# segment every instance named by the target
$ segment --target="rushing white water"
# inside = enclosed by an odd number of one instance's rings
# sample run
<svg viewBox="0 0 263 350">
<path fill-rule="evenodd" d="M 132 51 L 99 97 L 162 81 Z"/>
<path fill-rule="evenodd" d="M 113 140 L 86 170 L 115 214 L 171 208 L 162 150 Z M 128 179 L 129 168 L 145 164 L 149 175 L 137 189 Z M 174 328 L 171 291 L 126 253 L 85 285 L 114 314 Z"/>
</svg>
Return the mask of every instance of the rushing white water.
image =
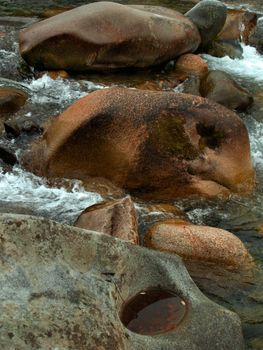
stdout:
<svg viewBox="0 0 263 350">
<path fill-rule="evenodd" d="M 43 104 L 55 101 L 57 103 L 63 106 L 86 95 L 87 94 L 92 91 L 105 88 L 105 86 L 101 84 L 95 84 L 89 81 L 74 81 L 70 79 L 64 79 L 60 77 L 56 79 L 52 79 L 45 73 L 41 78 L 32 80 L 29 84 L 25 84 L 33 93 L 32 98 L 32 102 L 39 103 Z"/>
<path fill-rule="evenodd" d="M 254 47 L 249 46 L 242 44 L 243 52 L 243 59 L 232 59 L 227 56 L 220 58 L 215 57 L 208 55 L 203 55 L 207 62 L 208 62 L 209 68 L 214 69 L 222 70 L 238 77 L 245 78 L 249 78 L 258 83 L 263 83 L 263 56 L 258 53 Z"/>
<path fill-rule="evenodd" d="M 71 191 L 64 188 L 53 188 L 47 185 L 44 179 L 39 178 L 17 167 L 10 173 L 6 173 L 0 172 L 0 191 L 1 195 L 0 200 L 9 203 L 14 203 L 31 209 L 38 214 L 46 216 L 61 221 L 71 223 L 83 209 L 93 204 L 98 202 L 102 199 L 98 194 L 87 192 L 77 181 Z M 77 99 L 94 90 L 105 88 L 105 86 L 87 81 L 74 81 L 70 79 L 65 79 L 59 78 L 55 80 L 51 79 L 48 75 L 44 75 L 40 78 L 23 84 L 32 92 L 31 101 L 36 105 L 40 105 L 44 106 L 50 102 L 55 103 L 63 108 Z M 211 69 L 220 69 L 228 72 L 233 75 L 240 77 L 244 81 L 250 79 L 263 84 L 263 57 L 258 54 L 254 48 L 247 46 L 243 46 L 244 52 L 244 59 L 231 60 L 229 57 L 217 58 L 205 55 Z M 263 175 L 263 125 L 261 121 L 257 120 L 251 115 L 247 115 L 245 120 L 247 124 L 250 136 L 252 156 L 253 161 L 258 173 Z M 207 217 L 213 215 L 214 208 L 200 208 L 196 207 L 188 211 L 188 215 L 191 220 L 196 223 L 205 223 Z M 222 218 L 227 214 L 221 213 Z M 157 217 L 159 213 L 153 213 Z M 137 207 L 140 212 L 142 208 Z M 31 117 L 31 112 L 27 115 Z"/>
<path fill-rule="evenodd" d="M 44 179 L 36 176 L 31 173 L 25 171 L 18 167 L 15 167 L 12 172 L 6 173 L 0 172 L 0 184 L 1 202 L 13 203 L 19 207 L 27 208 L 39 215 L 47 216 L 52 219 L 63 222 L 72 223 L 81 211 L 90 206 L 101 201 L 102 198 L 99 194 L 85 191 L 78 181 L 75 181 L 72 190 L 67 190 L 64 188 L 53 188 L 48 186 Z"/>
<path fill-rule="evenodd" d="M 251 153 L 253 162 L 255 167 L 259 172 L 263 172 L 263 123 L 254 119 L 250 116 L 248 119 L 247 124 L 249 130 L 250 138 Z"/>
</svg>

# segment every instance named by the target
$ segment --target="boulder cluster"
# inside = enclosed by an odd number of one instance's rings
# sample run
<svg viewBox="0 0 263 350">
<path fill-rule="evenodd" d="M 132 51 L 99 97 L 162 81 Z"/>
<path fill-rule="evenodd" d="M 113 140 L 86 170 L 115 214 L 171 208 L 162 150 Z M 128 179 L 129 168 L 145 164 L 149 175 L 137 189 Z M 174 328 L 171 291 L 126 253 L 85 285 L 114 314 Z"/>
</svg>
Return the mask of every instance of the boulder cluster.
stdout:
<svg viewBox="0 0 263 350">
<path fill-rule="evenodd" d="M 58 178 L 77 179 L 87 182 L 92 178 L 103 179 L 120 189 L 117 198 L 110 198 L 83 211 L 74 223 L 75 228 L 38 218 L 3 214 L 0 219 L 4 255 L 6 259 L 0 273 L 5 275 L 3 300 L 14 298 L 11 304 L 1 306 L 5 324 L 0 333 L 5 342 L 14 337 L 14 348 L 30 348 L 106 349 L 127 349 L 242 350 L 243 344 L 239 320 L 237 316 L 209 301 L 198 289 L 188 275 L 183 263 L 209 269 L 217 267 L 240 278 L 255 269 L 252 258 L 240 239 L 230 232 L 218 228 L 192 224 L 177 208 L 173 213 L 172 218 L 157 222 L 142 233 L 134 199 L 164 201 L 157 211 L 172 211 L 166 201 L 193 196 L 223 199 L 233 194 L 247 195 L 252 193 L 255 185 L 255 172 L 252 165 L 248 132 L 238 112 L 248 109 L 253 103 L 253 97 L 227 74 L 217 70 L 210 70 L 200 53 L 209 53 L 218 56 L 242 57 L 241 34 L 262 53 L 262 23 L 260 19 L 251 32 L 255 17 L 239 12 L 229 12 L 220 0 L 203 0 L 185 14 L 159 6 L 127 5 L 110 2 L 96 2 L 67 11 L 30 25 L 19 32 L 20 53 L 26 64 L 38 71 L 47 70 L 52 77 L 62 76 L 67 80 L 72 74 L 98 71 L 106 74 L 110 71 L 152 69 L 167 70 L 169 81 L 178 82 L 176 89 L 165 89 L 152 83 L 135 88 L 111 87 L 93 92 L 79 99 L 58 116 L 50 118 L 45 125 L 36 126 L 37 133 L 44 132 L 22 157 L 22 165 L 28 170 L 51 181 Z M 176 291 L 187 302 L 188 314 L 180 329 L 168 335 L 142 338 L 124 327 L 119 318 L 124 302 L 137 293 L 154 285 Z M 11 116 L 27 103 L 30 93 L 23 88 L 9 83 L 0 87 L 0 114 Z M 17 162 L 17 158 L 0 144 L 0 158 L 11 167 Z M 7 121 L 4 126 L 6 132 L 17 138 L 25 129 Z M 16 298 L 10 291 L 16 285 Z M 17 288 L 23 288 L 23 293 L 19 295 Z M 135 246 L 142 245 L 150 249 Z"/>
</svg>

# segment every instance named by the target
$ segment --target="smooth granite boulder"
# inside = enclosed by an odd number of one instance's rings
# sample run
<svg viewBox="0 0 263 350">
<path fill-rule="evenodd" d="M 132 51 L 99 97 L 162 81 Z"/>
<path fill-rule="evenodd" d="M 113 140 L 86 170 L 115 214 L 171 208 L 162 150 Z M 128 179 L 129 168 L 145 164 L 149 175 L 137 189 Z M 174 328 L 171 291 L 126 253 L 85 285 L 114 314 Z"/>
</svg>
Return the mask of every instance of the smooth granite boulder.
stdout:
<svg viewBox="0 0 263 350">
<path fill-rule="evenodd" d="M 50 124 L 43 137 L 24 158 L 24 165 L 30 170 L 42 176 L 77 178 L 85 181 L 88 176 L 104 177 L 133 194 L 146 198 L 164 199 L 195 194 L 206 196 L 226 195 L 231 192 L 248 193 L 253 189 L 254 179 L 254 172 L 250 156 L 250 149 L 247 129 L 238 115 L 222 106 L 202 97 L 170 92 L 157 92 L 118 88 L 102 90 L 89 94 L 73 104 Z"/>
<path fill-rule="evenodd" d="M 2 350 L 18 349 L 23 350 L 65 349 L 84 350 L 151 350 L 169 349 L 186 350 L 240 350 L 244 349 L 239 317 L 214 303 L 204 296 L 192 281 L 178 256 L 155 252 L 105 235 L 64 225 L 45 219 L 20 215 L 2 214 L 0 218 L 0 235 L 1 239 L 0 252 L 1 261 L 0 270 L 0 342 Z M 185 300 L 187 312 L 183 320 L 175 330 L 154 336 L 143 336 L 128 330 L 119 319 L 124 302 L 140 292 L 154 287 L 171 291 Z"/>
<path fill-rule="evenodd" d="M 186 52 L 194 52 L 200 44 L 200 34 L 193 22 L 178 12 L 160 7 L 133 6 L 133 7 L 111 2 L 101 1 L 82 6 L 34 24 L 20 32 L 20 51 L 22 56 L 28 64 L 43 69 L 56 69 L 80 71 L 113 69 L 129 67 L 146 67 L 156 65 L 174 58 Z"/>
<path fill-rule="evenodd" d="M 218 33 L 223 29 L 227 16 L 227 8 L 221 1 L 215 0 L 204 0 L 201 1 L 189 11 L 185 14 L 197 27 L 200 33 L 201 37 L 201 44 L 204 48 L 211 40 L 215 39 Z"/>
</svg>

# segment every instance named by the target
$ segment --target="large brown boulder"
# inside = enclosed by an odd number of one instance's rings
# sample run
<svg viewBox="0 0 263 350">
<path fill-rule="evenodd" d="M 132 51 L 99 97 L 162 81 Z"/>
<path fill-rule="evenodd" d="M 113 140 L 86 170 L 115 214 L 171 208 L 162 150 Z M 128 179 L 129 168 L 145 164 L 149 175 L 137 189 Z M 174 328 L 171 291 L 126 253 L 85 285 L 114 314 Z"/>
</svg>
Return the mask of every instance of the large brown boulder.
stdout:
<svg viewBox="0 0 263 350">
<path fill-rule="evenodd" d="M 123 67 L 145 67 L 159 64 L 174 58 L 184 53 L 195 51 L 200 43 L 200 35 L 195 25 L 187 18 L 178 12 L 160 7 L 152 7 L 138 6 L 132 7 L 110 2 L 97 2 L 73 9 L 35 24 L 20 32 L 20 51 L 22 56 L 30 65 L 47 69 L 83 70 L 92 69 L 111 69 Z"/>
<path fill-rule="evenodd" d="M 192 194 L 213 195 L 232 192 L 248 192 L 253 188 L 254 172 L 251 164 L 249 140 L 246 127 L 238 115 L 222 106 L 206 99 L 190 95 L 167 92 L 154 92 L 121 88 L 112 88 L 97 91 L 80 99 L 52 122 L 41 140 L 25 158 L 25 165 L 36 173 L 50 177 L 67 177 L 85 180 L 87 176 L 102 176 L 137 195 L 154 198 L 170 198 Z"/>
<path fill-rule="evenodd" d="M 132 200 L 129 195 L 125 197 L 118 200 L 114 200 L 96 204 L 90 207 L 83 211 L 76 221 L 74 226 L 81 228 L 99 232 L 110 235 L 116 238 L 129 241 L 135 244 L 139 243 L 138 227 L 137 222 L 136 211 Z"/>
</svg>

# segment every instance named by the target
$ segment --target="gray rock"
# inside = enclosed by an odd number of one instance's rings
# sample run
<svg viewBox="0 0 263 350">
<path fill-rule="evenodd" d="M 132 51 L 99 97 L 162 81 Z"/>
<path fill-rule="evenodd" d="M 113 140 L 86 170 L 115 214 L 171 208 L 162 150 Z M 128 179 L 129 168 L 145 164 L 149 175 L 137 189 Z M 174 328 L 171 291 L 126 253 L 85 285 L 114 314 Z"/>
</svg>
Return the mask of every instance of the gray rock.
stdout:
<svg viewBox="0 0 263 350">
<path fill-rule="evenodd" d="M 201 37 L 201 45 L 204 46 L 208 44 L 211 40 L 215 38 L 222 29 L 225 23 L 227 14 L 227 9 L 225 5 L 221 2 L 216 0 L 203 0 L 186 13 L 185 15 L 192 20 L 199 30 Z"/>
<path fill-rule="evenodd" d="M 29 96 L 33 95 L 32 94 L 29 88 L 26 87 L 25 84 L 18 82 L 14 80 L 8 79 L 1 77 L 0 78 L 0 87 L 7 88 L 12 88 L 17 89 L 22 91 Z"/>
<path fill-rule="evenodd" d="M 17 349 L 21 350 L 40 349 L 137 350 L 153 349 L 202 350 L 244 350 L 239 319 L 236 315 L 212 302 L 201 293 L 191 279 L 181 261 L 178 257 L 145 249 L 108 236 L 56 223 L 49 220 L 20 215 L 2 214 L 0 218 L 1 248 L 0 302 L 0 342 L 2 350 Z M 156 336 L 142 336 L 126 329 L 121 322 L 119 316 L 124 301 L 141 291 L 153 286 L 158 286 L 175 292 L 185 300 L 188 306 L 186 318 L 176 330 Z"/>
<path fill-rule="evenodd" d="M 239 41 L 237 40 L 227 40 L 229 41 L 223 40 L 214 40 L 206 47 L 205 51 L 209 54 L 216 57 L 221 57 L 228 56 L 233 59 L 239 59 L 243 58 L 243 50 L 241 45 Z"/>
<path fill-rule="evenodd" d="M 256 47 L 257 51 L 262 54 L 263 52 L 263 17 L 262 17 L 258 19 L 257 24 L 253 31 L 252 32 L 249 37 L 249 44 L 255 47 Z"/>
<path fill-rule="evenodd" d="M 250 107 L 253 102 L 253 98 L 248 92 L 248 91 L 239 86 L 232 78 L 230 75 L 222 71 L 215 70 L 209 72 L 207 76 L 201 81 L 200 90 L 202 96 L 221 104 L 230 109 L 242 111 Z"/>
</svg>

